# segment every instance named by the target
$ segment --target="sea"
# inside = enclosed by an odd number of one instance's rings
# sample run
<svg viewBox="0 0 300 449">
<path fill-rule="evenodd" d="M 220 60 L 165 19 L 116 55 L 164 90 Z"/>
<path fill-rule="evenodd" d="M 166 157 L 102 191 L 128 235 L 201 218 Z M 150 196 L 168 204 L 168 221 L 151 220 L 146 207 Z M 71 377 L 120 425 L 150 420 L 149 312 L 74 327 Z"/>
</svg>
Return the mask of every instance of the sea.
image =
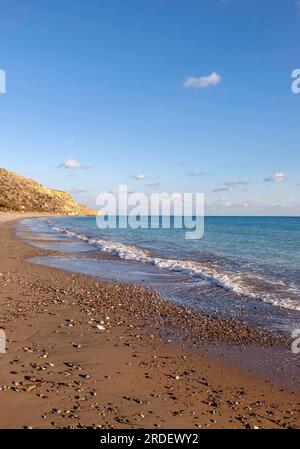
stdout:
<svg viewBox="0 0 300 449">
<path fill-rule="evenodd" d="M 172 219 L 170 228 L 142 229 L 98 229 L 95 217 L 47 217 L 21 220 L 16 226 L 18 235 L 33 245 L 43 249 L 57 251 L 52 255 L 35 258 L 33 262 L 69 271 L 87 274 L 110 281 L 126 283 L 134 283 L 157 290 L 166 300 L 209 316 L 225 316 L 257 326 L 262 326 L 291 334 L 294 329 L 300 328 L 300 217 L 205 217 L 204 235 L 201 239 L 189 240 L 185 239 L 186 229 L 177 229 Z"/>
</svg>

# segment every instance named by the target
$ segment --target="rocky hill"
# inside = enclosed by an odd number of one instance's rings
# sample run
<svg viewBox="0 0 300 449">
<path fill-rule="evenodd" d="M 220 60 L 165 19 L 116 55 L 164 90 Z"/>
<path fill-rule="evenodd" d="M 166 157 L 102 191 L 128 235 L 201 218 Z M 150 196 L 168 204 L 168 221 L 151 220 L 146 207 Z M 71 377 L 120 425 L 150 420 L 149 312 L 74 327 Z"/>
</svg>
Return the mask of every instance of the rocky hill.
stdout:
<svg viewBox="0 0 300 449">
<path fill-rule="evenodd" d="M 23 212 L 40 212 L 67 215 L 94 215 L 97 213 L 86 206 L 78 204 L 68 193 L 61 191 L 48 188 L 40 184 L 35 181 L 6 170 L 0 167 L 0 212 L 14 211 Z"/>
</svg>

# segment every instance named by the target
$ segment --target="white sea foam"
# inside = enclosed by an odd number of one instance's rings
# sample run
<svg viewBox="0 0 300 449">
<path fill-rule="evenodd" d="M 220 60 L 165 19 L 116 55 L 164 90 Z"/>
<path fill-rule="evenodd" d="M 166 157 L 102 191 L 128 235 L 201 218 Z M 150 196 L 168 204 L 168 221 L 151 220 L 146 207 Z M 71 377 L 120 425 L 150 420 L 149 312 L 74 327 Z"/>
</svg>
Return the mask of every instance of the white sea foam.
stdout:
<svg viewBox="0 0 300 449">
<path fill-rule="evenodd" d="M 90 237 L 84 234 L 77 233 L 70 230 L 62 229 L 54 226 L 53 230 L 57 232 L 62 232 L 71 237 L 79 239 L 92 245 L 104 252 L 116 255 L 122 259 L 152 264 L 159 268 L 181 273 L 194 278 L 199 278 L 227 290 L 239 295 L 243 295 L 269 303 L 281 307 L 292 310 L 300 311 L 300 298 L 296 296 L 296 292 L 297 288 L 294 289 L 290 286 L 286 286 L 285 293 L 291 293 L 290 297 L 282 296 L 271 293 L 267 293 L 268 286 L 271 287 L 272 282 L 262 279 L 265 286 L 263 292 L 254 287 L 254 278 L 250 276 L 248 278 L 243 274 L 231 271 L 226 271 L 225 267 L 220 267 L 216 265 L 187 260 L 174 259 L 158 257 L 153 257 L 149 251 L 140 248 L 134 245 L 111 241 Z"/>
</svg>

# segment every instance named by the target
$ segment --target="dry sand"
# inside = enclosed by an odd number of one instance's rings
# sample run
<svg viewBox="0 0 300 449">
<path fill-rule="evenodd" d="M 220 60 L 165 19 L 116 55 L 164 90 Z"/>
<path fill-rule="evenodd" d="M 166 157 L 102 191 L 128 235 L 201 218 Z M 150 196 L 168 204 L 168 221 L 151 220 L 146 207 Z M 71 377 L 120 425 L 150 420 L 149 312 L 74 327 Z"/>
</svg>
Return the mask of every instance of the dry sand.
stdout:
<svg viewBox="0 0 300 449">
<path fill-rule="evenodd" d="M 29 246 L 16 238 L 10 225 L 3 222 L 18 218 L 18 215 L 0 215 L 0 326 L 5 329 L 7 338 L 7 352 L 0 355 L 0 428 L 78 428 L 82 427 L 125 428 L 262 428 L 300 427 L 300 394 L 276 386 L 217 359 L 188 350 L 171 337 L 163 337 L 176 329 L 191 329 L 192 338 L 198 341 L 225 341 L 243 344 L 284 345 L 283 341 L 262 331 L 257 331 L 222 320 L 212 320 L 197 316 L 162 301 L 155 293 L 136 286 L 112 284 L 81 275 L 67 273 L 54 269 L 27 263 L 26 258 L 50 253 Z"/>
</svg>

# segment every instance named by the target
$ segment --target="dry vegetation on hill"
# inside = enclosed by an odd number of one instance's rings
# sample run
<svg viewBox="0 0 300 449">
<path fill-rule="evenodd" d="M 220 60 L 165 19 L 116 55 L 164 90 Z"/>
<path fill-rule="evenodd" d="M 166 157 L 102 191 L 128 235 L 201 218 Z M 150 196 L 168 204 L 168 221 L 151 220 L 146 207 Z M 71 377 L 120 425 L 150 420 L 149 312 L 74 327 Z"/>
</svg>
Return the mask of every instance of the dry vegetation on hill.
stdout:
<svg viewBox="0 0 300 449">
<path fill-rule="evenodd" d="M 71 215 L 95 215 L 95 211 L 77 203 L 68 193 L 61 191 L 48 188 L 32 180 L 4 169 L 0 167 L 0 211 L 5 212 L 11 211 L 28 212 L 44 212 L 56 214 Z"/>
</svg>

